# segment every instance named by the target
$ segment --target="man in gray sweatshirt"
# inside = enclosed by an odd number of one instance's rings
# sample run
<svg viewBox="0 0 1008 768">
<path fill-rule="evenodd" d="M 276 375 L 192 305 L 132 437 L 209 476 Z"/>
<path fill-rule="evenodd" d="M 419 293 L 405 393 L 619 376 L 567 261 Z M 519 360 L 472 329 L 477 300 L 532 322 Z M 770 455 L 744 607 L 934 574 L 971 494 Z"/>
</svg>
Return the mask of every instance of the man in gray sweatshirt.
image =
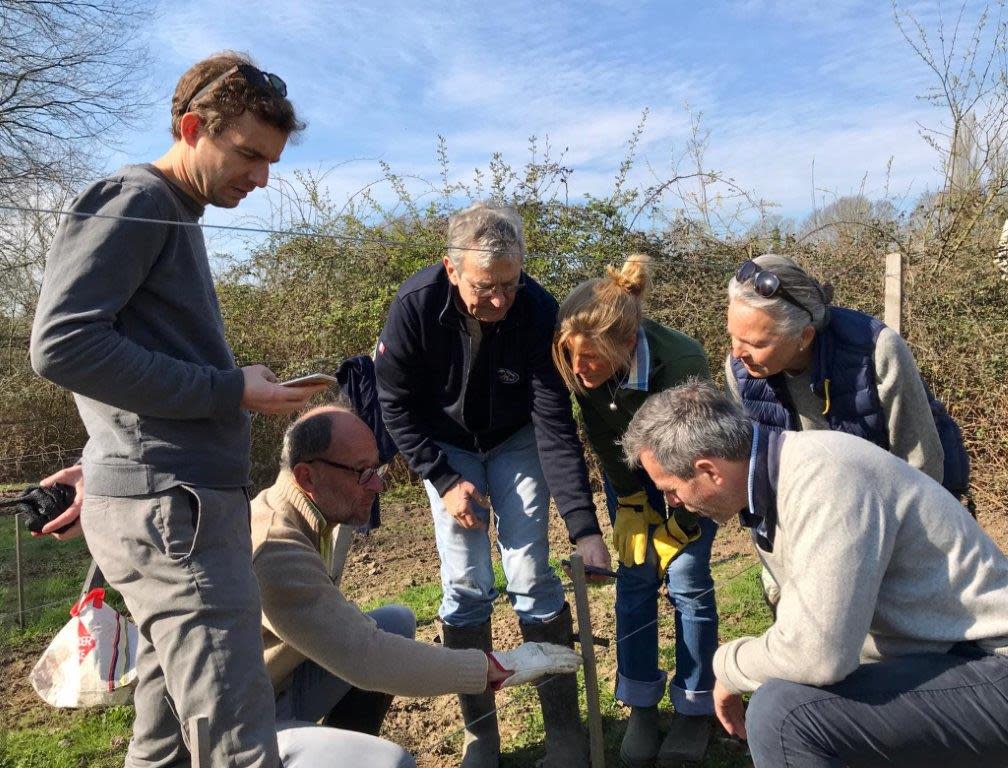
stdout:
<svg viewBox="0 0 1008 768">
<path fill-rule="evenodd" d="M 715 709 L 727 732 L 747 739 L 756 766 L 860 766 L 1008 766 L 1008 559 L 961 505 L 934 479 L 866 440 L 835 431 L 769 433 L 751 424 L 735 402 L 707 383 L 696 381 L 651 397 L 637 413 L 622 440 L 629 463 L 642 465 L 671 502 L 724 524 L 737 515 L 752 537 L 760 558 L 781 588 L 775 623 L 760 637 L 742 637 L 721 646 L 715 654 Z M 745 712 L 741 694 L 755 692 Z"/>
<path fill-rule="evenodd" d="M 31 364 L 40 375 L 72 391 L 89 436 L 80 465 L 48 478 L 78 485 L 80 520 L 88 547 L 110 585 L 119 590 L 141 632 L 137 656 L 136 720 L 125 764 L 131 768 L 190 764 L 180 725 L 198 713 L 209 717 L 210 764 L 217 766 L 277 766 L 273 694 L 262 660 L 259 593 L 252 570 L 249 525 L 250 418 L 248 412 L 283 413 L 297 410 L 320 388 L 284 388 L 265 365 L 238 368 L 226 340 L 199 221 L 207 205 L 234 208 L 253 188 L 266 186 L 270 164 L 278 160 L 289 136 L 301 129 L 281 79 L 258 69 L 246 56 L 224 52 L 197 63 L 181 77 L 172 100 L 173 146 L 153 164 L 128 166 L 83 190 L 61 221 L 49 253 L 31 339 Z"/>
</svg>

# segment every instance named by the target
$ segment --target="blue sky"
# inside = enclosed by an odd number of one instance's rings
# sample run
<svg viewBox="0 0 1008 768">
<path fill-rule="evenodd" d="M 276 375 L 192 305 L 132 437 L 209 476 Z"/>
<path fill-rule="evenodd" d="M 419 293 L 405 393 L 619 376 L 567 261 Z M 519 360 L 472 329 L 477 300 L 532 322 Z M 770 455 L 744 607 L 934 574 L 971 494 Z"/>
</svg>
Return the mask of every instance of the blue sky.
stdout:
<svg viewBox="0 0 1008 768">
<path fill-rule="evenodd" d="M 181 0 L 163 8 L 150 25 L 154 93 L 163 95 L 137 130 L 122 137 L 122 152 L 112 161 L 152 159 L 168 145 L 168 98 L 180 73 L 195 60 L 223 47 L 249 51 L 264 69 L 280 74 L 310 127 L 299 144 L 289 147 L 274 172 L 289 176 L 295 169 L 332 170 L 326 180 L 337 203 L 381 175 L 378 158 L 398 172 L 437 181 L 436 136 L 445 136 L 454 174 L 468 179 L 497 150 L 516 166 L 527 160 L 528 137 L 547 138 L 573 170 L 571 196 L 609 191 L 631 133 L 645 107 L 651 111 L 638 153 L 635 180 L 645 184 L 671 172 L 690 135 L 690 114 L 699 112 L 710 135 L 706 164 L 780 207 L 779 213 L 800 219 L 818 202 L 863 188 L 868 195 L 912 198 L 937 182 L 936 155 L 919 135 L 919 124 L 936 125 L 942 115 L 917 97 L 930 84 L 929 73 L 898 33 L 889 2 L 767 0 L 697 3 L 426 2 L 253 4 L 240 0 Z M 258 192 L 236 212 L 208 212 L 208 221 L 221 223 L 266 211 L 265 193 Z M 951 21 L 960 6 L 926 2 L 908 4 L 931 30 L 941 12 Z M 970 30 L 980 3 L 966 5 L 964 26 Z"/>
</svg>

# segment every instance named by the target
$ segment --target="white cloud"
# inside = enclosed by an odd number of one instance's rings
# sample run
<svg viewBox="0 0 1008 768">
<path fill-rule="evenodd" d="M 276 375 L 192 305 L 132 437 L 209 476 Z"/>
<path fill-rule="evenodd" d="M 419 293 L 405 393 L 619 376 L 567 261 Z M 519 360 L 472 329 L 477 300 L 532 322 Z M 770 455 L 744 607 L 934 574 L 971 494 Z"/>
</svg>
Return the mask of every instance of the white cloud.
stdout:
<svg viewBox="0 0 1008 768">
<path fill-rule="evenodd" d="M 608 192 L 644 106 L 651 108 L 631 181 L 649 185 L 657 174 L 669 173 L 690 138 L 690 117 L 683 104 L 702 110 L 711 133 L 707 162 L 798 218 L 811 206 L 813 161 L 816 186 L 841 193 L 858 189 L 866 172 L 868 194 L 884 193 L 886 164 L 893 156 L 890 190 L 919 192 L 935 181 L 933 152 L 917 135 L 916 120 L 933 125 L 940 115 L 916 99 L 930 77 L 893 25 L 888 4 L 841 0 L 825 5 L 796 0 L 746 0 L 694 8 L 599 1 L 578 7 L 538 2 L 503 2 L 496 5 L 392 2 L 377 6 L 312 0 L 280 8 L 230 0 L 184 0 L 155 22 L 153 52 L 163 55 L 159 78 L 171 82 L 191 62 L 221 47 L 244 49 L 288 81 L 293 99 L 311 126 L 301 146 L 289 148 L 277 173 L 337 166 L 324 183 L 338 203 L 381 176 L 377 158 L 387 161 L 396 172 L 440 183 L 435 150 L 437 134 L 445 135 L 453 177 L 467 179 L 497 151 L 514 167 L 527 162 L 529 136 L 550 142 L 555 156 L 572 168 L 570 198 Z M 268 211 L 260 192 L 234 213 L 216 212 L 220 219 Z M 938 5 L 928 0 L 910 8 L 933 29 Z M 386 185 L 374 191 L 383 201 L 394 199 Z M 407 181 L 419 193 L 426 186 Z M 975 0 L 966 11 L 975 16 Z"/>
</svg>

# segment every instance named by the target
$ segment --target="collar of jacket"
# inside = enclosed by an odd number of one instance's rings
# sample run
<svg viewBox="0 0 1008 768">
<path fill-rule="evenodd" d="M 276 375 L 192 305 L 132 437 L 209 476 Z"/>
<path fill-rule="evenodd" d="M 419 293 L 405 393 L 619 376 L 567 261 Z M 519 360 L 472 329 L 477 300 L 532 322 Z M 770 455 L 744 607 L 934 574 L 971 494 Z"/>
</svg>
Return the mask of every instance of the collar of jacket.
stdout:
<svg viewBox="0 0 1008 768">
<path fill-rule="evenodd" d="M 772 552 L 774 543 L 778 516 L 777 503 L 777 492 L 781 449 L 787 433 L 762 428 L 754 422 L 748 477 L 748 492 L 749 508 L 739 513 L 740 524 L 750 529 L 757 544 L 763 551 Z"/>
<path fill-rule="evenodd" d="M 830 375 L 830 362 L 834 354 L 834 337 L 830 330 L 830 309 L 827 305 L 825 312 L 823 330 L 817 330 L 813 342 L 813 353 L 810 374 L 810 387 L 814 394 L 820 397 L 824 397 L 824 382 Z"/>
<path fill-rule="evenodd" d="M 455 301 L 457 290 L 448 278 L 446 269 L 442 263 L 437 279 L 438 283 L 444 283 L 446 296 L 444 305 L 438 317 L 440 324 L 462 331 L 467 332 L 465 313 L 460 309 Z M 525 303 L 523 299 L 524 290 L 520 290 L 516 295 L 512 306 L 502 319 L 494 324 L 498 331 L 507 330 L 518 326 L 521 318 L 525 313 Z M 522 269 L 519 277 L 528 283 L 528 277 Z"/>
<path fill-rule="evenodd" d="M 324 539 L 331 531 L 334 526 L 330 525 L 318 509 L 297 484 L 291 472 L 285 469 L 280 472 L 275 483 L 267 492 L 268 502 L 272 508 L 278 509 L 285 505 L 289 506 L 296 510 L 306 526 L 319 542 Z"/>
</svg>

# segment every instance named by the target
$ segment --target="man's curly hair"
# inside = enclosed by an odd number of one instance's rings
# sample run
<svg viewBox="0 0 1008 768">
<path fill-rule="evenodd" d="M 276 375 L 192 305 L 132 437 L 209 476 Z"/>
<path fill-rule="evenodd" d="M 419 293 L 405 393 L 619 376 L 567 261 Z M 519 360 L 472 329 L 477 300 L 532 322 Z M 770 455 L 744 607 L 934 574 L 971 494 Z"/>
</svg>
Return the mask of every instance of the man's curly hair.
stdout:
<svg viewBox="0 0 1008 768">
<path fill-rule="evenodd" d="M 232 51 L 223 51 L 198 62 L 182 75 L 176 87 L 172 100 L 172 135 L 177 140 L 181 138 L 180 122 L 183 115 L 190 111 L 199 115 L 207 132 L 212 136 L 219 135 L 244 113 L 249 112 L 263 122 L 290 136 L 304 129 L 306 124 L 298 120 L 292 102 L 269 88 L 263 88 L 248 82 L 239 71 L 222 80 L 192 103 L 194 96 L 210 83 L 238 64 L 257 66 L 248 55 Z"/>
</svg>

